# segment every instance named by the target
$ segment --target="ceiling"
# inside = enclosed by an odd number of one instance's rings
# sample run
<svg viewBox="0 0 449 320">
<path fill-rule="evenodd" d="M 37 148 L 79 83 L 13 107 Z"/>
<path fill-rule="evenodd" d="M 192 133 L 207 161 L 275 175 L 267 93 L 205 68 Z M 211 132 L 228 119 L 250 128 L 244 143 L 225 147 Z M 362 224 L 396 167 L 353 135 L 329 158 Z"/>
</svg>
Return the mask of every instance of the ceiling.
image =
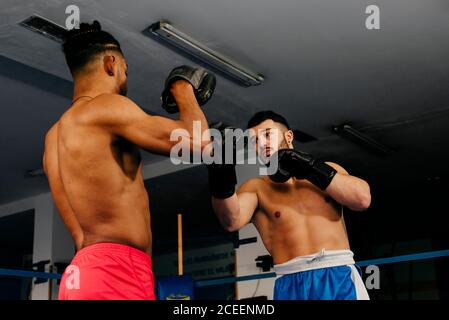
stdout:
<svg viewBox="0 0 449 320">
<path fill-rule="evenodd" d="M 218 75 L 216 93 L 205 107 L 206 116 L 212 121 L 219 119 L 237 126 L 244 126 L 253 112 L 264 109 L 274 109 L 287 117 L 293 126 L 319 139 L 297 147 L 342 164 L 350 172 L 366 178 L 377 189 L 448 175 L 449 110 L 449 2 L 442 0 L 417 0 L 375 1 L 380 8 L 380 30 L 366 30 L 364 9 L 373 1 L 347 0 L 334 1 L 328 0 L 233 0 L 221 1 L 199 0 L 136 0 L 129 2 L 114 0 L 80 1 L 49 1 L 1 0 L 0 22 L 0 147 L 3 155 L 0 159 L 0 204 L 48 191 L 45 177 L 25 178 L 26 170 L 40 168 L 44 134 L 69 106 L 71 97 L 71 79 L 58 43 L 18 26 L 19 22 L 33 14 L 38 14 L 61 25 L 65 24 L 67 4 L 79 5 L 82 21 L 97 20 L 120 41 L 129 65 L 129 97 L 151 114 L 164 114 L 160 107 L 159 97 L 166 75 L 175 66 L 191 62 L 144 35 L 141 31 L 154 22 L 164 19 L 206 45 L 251 69 L 264 75 L 266 80 L 262 86 L 243 88 Z M 379 156 L 335 135 L 329 128 L 347 122 L 397 151 L 391 156 Z M 144 163 L 161 162 L 161 158 L 145 153 Z"/>
</svg>

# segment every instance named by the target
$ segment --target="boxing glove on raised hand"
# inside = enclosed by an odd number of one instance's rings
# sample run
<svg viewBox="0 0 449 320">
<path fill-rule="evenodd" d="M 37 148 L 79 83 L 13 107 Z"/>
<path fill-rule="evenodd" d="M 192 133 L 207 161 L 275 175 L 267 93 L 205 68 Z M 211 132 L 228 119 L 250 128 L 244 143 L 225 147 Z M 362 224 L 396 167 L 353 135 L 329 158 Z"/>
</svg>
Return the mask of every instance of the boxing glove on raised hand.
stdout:
<svg viewBox="0 0 449 320">
<path fill-rule="evenodd" d="M 277 182 L 286 182 L 290 177 L 294 177 L 298 179 L 306 179 L 324 191 L 331 182 L 337 172 L 336 170 L 322 161 L 316 159 L 310 154 L 292 149 L 280 149 L 274 156 L 277 154 L 278 166 L 277 170 L 273 175 L 269 175 L 271 180 Z"/>
<path fill-rule="evenodd" d="M 236 148 L 232 150 L 233 154 L 231 163 L 226 162 L 225 138 L 230 138 L 226 129 L 235 129 L 221 122 L 217 122 L 209 125 L 210 129 L 215 129 L 221 132 L 221 141 L 214 146 L 214 148 L 218 147 L 221 148 L 220 153 L 221 163 L 213 163 L 207 165 L 209 180 L 209 188 L 212 196 L 218 199 L 225 199 L 231 197 L 235 192 L 235 188 L 237 181 L 235 167 L 235 156 Z M 213 151 L 217 153 L 217 150 Z M 233 138 L 231 134 L 231 138 Z"/>
<path fill-rule="evenodd" d="M 216 79 L 214 75 L 202 68 L 196 68 L 184 65 L 175 68 L 171 71 L 165 82 L 165 86 L 161 95 L 162 107 L 169 113 L 173 114 L 179 111 L 176 101 L 170 90 L 173 83 L 176 81 L 181 79 L 189 82 L 193 87 L 195 96 L 199 105 L 201 106 L 207 103 L 212 96 L 216 85 Z"/>
</svg>

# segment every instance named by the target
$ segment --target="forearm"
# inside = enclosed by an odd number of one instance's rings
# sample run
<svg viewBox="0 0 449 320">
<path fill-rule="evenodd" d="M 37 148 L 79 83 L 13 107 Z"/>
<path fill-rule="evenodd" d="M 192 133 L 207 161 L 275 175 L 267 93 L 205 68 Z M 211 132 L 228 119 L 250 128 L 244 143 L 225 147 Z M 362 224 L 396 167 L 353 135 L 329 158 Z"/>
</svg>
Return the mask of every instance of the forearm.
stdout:
<svg viewBox="0 0 449 320">
<path fill-rule="evenodd" d="M 362 179 L 349 175 L 345 169 L 335 163 L 322 161 L 305 152 L 292 149 L 282 149 L 278 151 L 278 168 L 275 174 L 269 177 L 276 182 L 285 182 L 292 176 L 298 179 L 306 179 L 319 188 L 326 191 L 331 197 L 339 203 L 355 211 L 360 211 L 365 210 L 369 207 L 371 200 L 369 184 Z"/>
<path fill-rule="evenodd" d="M 203 147 L 209 143 L 210 139 L 209 135 L 205 135 L 205 132 L 209 129 L 207 120 L 196 99 L 192 86 L 186 82 L 178 86 L 174 85 L 172 91 L 179 109 L 179 121 L 184 129 L 187 130 L 191 137 L 198 136 L 197 141 L 193 141 L 194 144 L 199 144 Z M 195 122 L 198 124 L 195 126 Z"/>
<path fill-rule="evenodd" d="M 354 211 L 361 211 L 366 210 L 369 206 L 371 201 L 370 188 L 367 182 L 361 179 L 351 175 L 342 173 L 337 173 L 332 180 L 332 181 L 325 191 L 336 201 L 342 205 L 347 207 Z"/>
<path fill-rule="evenodd" d="M 240 209 L 238 197 L 235 193 L 231 197 L 224 199 L 219 199 L 212 196 L 212 206 L 221 224 L 225 229 L 226 231 L 231 232 L 236 230 L 239 223 Z"/>
</svg>

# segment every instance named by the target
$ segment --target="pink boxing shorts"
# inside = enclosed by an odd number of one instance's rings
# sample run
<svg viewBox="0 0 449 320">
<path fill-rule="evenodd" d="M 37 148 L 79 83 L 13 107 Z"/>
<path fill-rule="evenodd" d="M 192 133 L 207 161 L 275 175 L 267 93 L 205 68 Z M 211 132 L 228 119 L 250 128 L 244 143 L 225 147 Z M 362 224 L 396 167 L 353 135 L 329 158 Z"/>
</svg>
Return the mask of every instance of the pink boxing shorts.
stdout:
<svg viewBox="0 0 449 320">
<path fill-rule="evenodd" d="M 135 248 L 125 245 L 113 243 L 98 243 L 86 247 L 82 249 L 76 254 L 71 263 L 65 270 L 60 283 L 59 292 L 59 300 L 155 300 L 154 287 L 154 278 L 152 270 L 152 262 L 149 255 Z"/>
</svg>

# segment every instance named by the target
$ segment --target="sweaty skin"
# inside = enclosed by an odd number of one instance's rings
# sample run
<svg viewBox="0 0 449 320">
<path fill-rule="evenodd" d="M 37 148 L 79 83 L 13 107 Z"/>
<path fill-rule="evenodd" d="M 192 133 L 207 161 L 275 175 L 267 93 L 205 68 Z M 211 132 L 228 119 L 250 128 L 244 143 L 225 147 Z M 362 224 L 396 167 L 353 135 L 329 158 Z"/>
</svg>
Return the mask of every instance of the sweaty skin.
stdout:
<svg viewBox="0 0 449 320">
<path fill-rule="evenodd" d="M 328 250 L 349 249 L 349 245 L 343 220 L 341 207 L 327 195 L 308 181 L 292 179 L 285 183 L 275 183 L 266 177 L 253 179 L 245 183 L 239 190 L 237 194 L 240 201 L 256 196 L 258 205 L 251 220 L 259 232 L 265 246 L 272 256 L 276 264 L 283 263 L 296 257 L 310 254 L 320 251 L 323 247 Z"/>
<path fill-rule="evenodd" d="M 45 140 L 44 169 L 48 177 L 53 199 L 64 222 L 72 236 L 78 249 L 100 242 L 110 242 L 128 245 L 151 254 L 152 237 L 150 219 L 149 198 L 143 182 L 140 148 L 160 154 L 168 154 L 171 148 L 178 141 L 169 141 L 172 130 L 181 128 L 192 134 L 194 120 L 201 121 L 202 130 L 209 129 L 206 120 L 195 98 L 192 87 L 187 81 L 176 81 L 171 90 L 181 111 L 179 121 L 161 117 L 148 115 L 128 98 L 113 93 L 89 94 L 92 98 L 81 95 L 48 132 Z"/>
<path fill-rule="evenodd" d="M 73 229 L 72 233 L 78 246 L 82 247 L 99 242 L 112 242 L 130 245 L 147 252 L 151 244 L 151 237 L 148 198 L 141 174 L 141 161 L 139 149 L 133 144 L 92 121 L 83 122 L 81 117 L 88 117 L 90 113 L 95 113 L 95 108 L 101 108 L 96 101 L 79 101 L 66 112 L 58 122 L 49 132 L 47 138 L 46 152 L 48 156 L 47 166 L 57 175 L 53 178 L 61 182 L 61 192 L 56 197 L 61 201 L 68 202 L 70 210 L 61 212 L 65 221 L 69 223 L 69 229 Z M 54 153 L 55 157 L 51 161 L 49 157 Z"/>
<path fill-rule="evenodd" d="M 330 185 L 323 191 L 308 181 L 291 178 L 286 183 L 277 183 L 272 181 L 267 176 L 251 179 L 244 183 L 234 195 L 226 199 L 220 199 L 212 198 L 212 205 L 221 223 L 227 231 L 236 231 L 252 221 L 258 231 L 266 248 L 272 256 L 275 264 L 280 264 L 299 256 L 309 255 L 317 252 L 324 248 L 328 250 L 342 250 L 350 248 L 343 217 L 343 205 L 355 211 L 362 211 L 369 207 L 371 197 L 368 184 L 362 179 L 349 175 L 345 169 L 335 163 L 325 162 L 337 171 Z M 268 158 L 280 148 L 292 148 L 293 133 L 281 125 L 271 120 L 266 120 L 252 129 L 257 133 L 256 148 L 258 154 Z"/>
</svg>

